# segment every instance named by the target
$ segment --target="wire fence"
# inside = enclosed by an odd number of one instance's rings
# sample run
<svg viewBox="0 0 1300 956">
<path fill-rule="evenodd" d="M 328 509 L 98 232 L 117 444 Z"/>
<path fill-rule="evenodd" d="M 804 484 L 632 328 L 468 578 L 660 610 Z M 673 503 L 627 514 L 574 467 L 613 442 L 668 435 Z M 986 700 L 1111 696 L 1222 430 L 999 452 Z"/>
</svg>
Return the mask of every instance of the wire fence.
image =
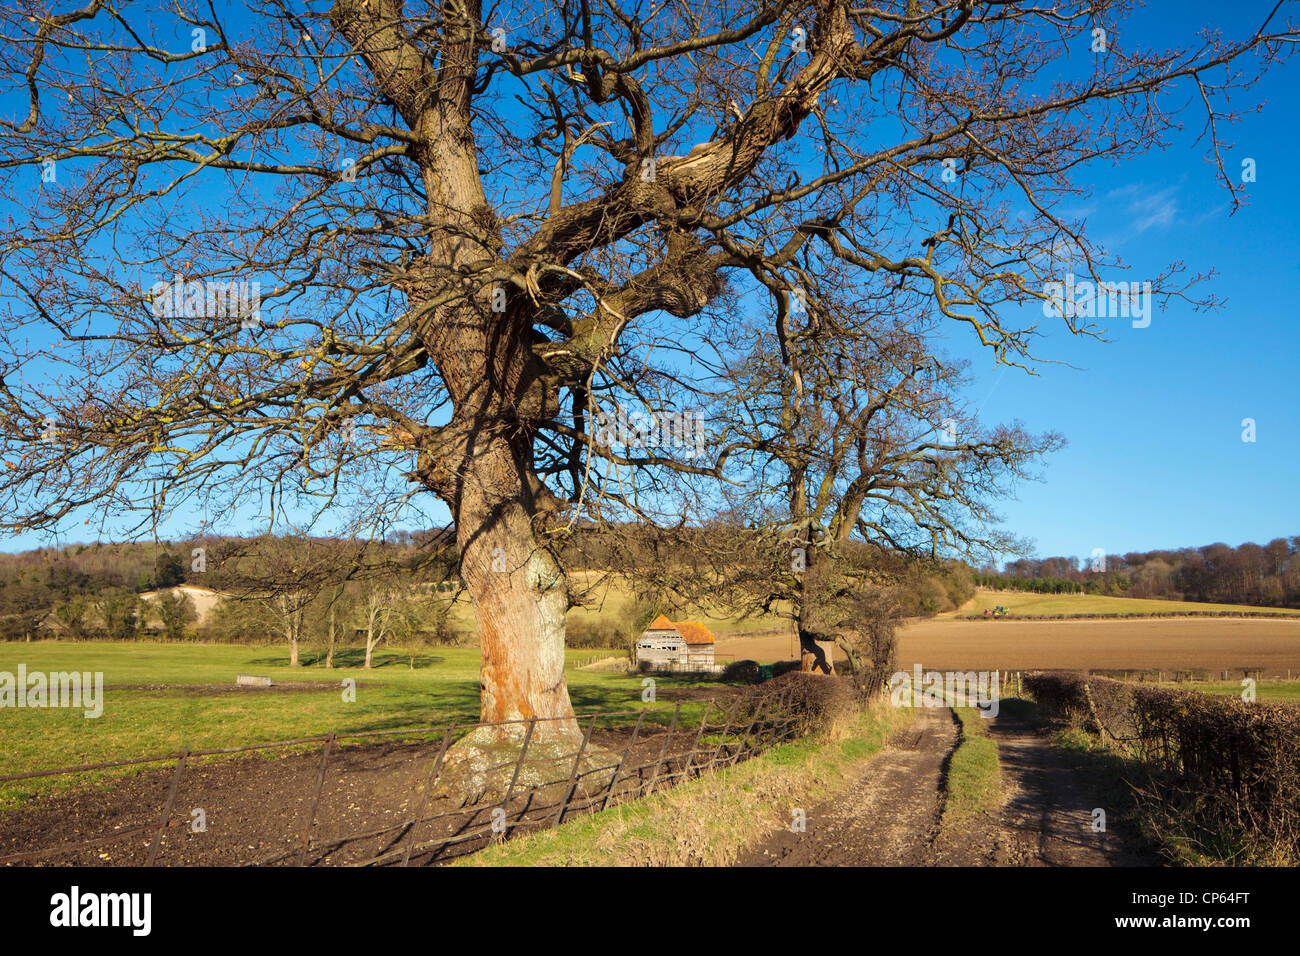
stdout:
<svg viewBox="0 0 1300 956">
<path fill-rule="evenodd" d="M 0 816 L 0 865 L 405 865 L 437 863 L 477 850 L 518 833 L 554 827 L 574 816 L 645 796 L 749 758 L 807 731 L 808 706 L 796 682 L 755 686 L 735 695 L 705 699 L 702 718 L 685 722 L 682 705 L 581 715 L 581 742 L 560 752 L 543 719 L 341 733 L 218 749 L 196 750 L 0 776 L 0 784 L 60 776 L 91 778 L 105 771 L 146 771 L 97 789 L 84 787 Z M 458 739 L 485 728 L 514 732 L 508 758 L 467 772 L 455 758 Z M 467 781 L 479 781 L 480 794 L 466 793 Z M 259 752 L 279 759 L 236 760 Z"/>
</svg>

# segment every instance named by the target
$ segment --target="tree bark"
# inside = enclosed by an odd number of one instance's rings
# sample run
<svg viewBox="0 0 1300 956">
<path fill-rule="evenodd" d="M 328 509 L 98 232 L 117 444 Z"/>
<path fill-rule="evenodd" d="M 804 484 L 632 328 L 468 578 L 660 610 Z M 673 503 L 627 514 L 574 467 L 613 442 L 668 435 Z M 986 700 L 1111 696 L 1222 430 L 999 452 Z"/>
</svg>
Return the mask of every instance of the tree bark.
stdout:
<svg viewBox="0 0 1300 956">
<path fill-rule="evenodd" d="M 532 743 L 575 743 L 583 738 L 570 702 L 564 670 L 565 626 L 569 595 L 563 569 L 540 534 L 539 520 L 562 506 L 533 470 L 533 443 L 537 423 L 555 415 L 554 397 L 541 382 L 542 371 L 528 343 L 532 306 L 509 293 L 505 312 L 492 312 L 489 293 L 466 305 L 445 309 L 438 324 L 426 331 L 426 345 L 453 399 L 453 419 L 420 447 L 418 478 L 447 503 L 454 517 L 461 562 L 460 573 L 474 606 L 481 642 L 481 720 L 485 723 L 520 722 L 473 735 L 475 744 L 523 740 L 526 720 L 537 717 Z"/>
<path fill-rule="evenodd" d="M 818 644 L 814 634 L 804 629 L 801 621 L 798 632 L 800 641 L 801 661 L 801 671 L 829 674 L 833 673 L 831 664 L 823 648 Z"/>
<path fill-rule="evenodd" d="M 555 414 L 555 391 L 541 382 L 546 371 L 533 353 L 538 303 L 509 281 L 477 289 L 464 299 L 449 301 L 442 296 L 461 282 L 458 270 L 499 258 L 503 243 L 500 224 L 484 192 L 470 106 L 479 46 L 472 30 L 444 44 L 436 76 L 420 56 L 399 56 L 406 51 L 372 29 L 372 8 L 346 4 L 340 6 L 339 24 L 372 67 L 420 140 L 412 155 L 421 168 L 430 219 L 437 223 L 422 261 L 413 263 L 404 284 L 416 323 L 416 334 L 446 387 L 453 408 L 452 421 L 421 441 L 417 467 L 418 479 L 447 503 L 454 517 L 460 551 L 461 574 L 474 605 L 481 639 L 481 719 L 484 723 L 538 718 L 532 742 L 575 742 L 583 737 L 573 714 L 564 673 L 564 638 L 568 596 L 564 575 L 555 557 L 538 538 L 534 520 L 555 501 L 532 468 L 536 429 Z M 516 743 L 524 737 L 524 723 L 474 734 L 474 743 Z M 442 301 L 426 313 L 422 305 Z"/>
<path fill-rule="evenodd" d="M 290 612 L 286 625 L 286 636 L 289 644 L 290 656 L 289 666 L 294 667 L 300 666 L 299 652 L 300 620 L 300 612 Z"/>
<path fill-rule="evenodd" d="M 474 603 L 481 640 L 481 719 L 486 722 L 521 721 L 537 717 L 533 740 L 578 740 L 582 735 L 573 713 L 564 670 L 565 627 L 568 598 L 566 580 L 558 561 L 534 531 L 532 499 L 516 461 L 505 442 L 496 442 L 484 453 L 469 457 L 456 520 L 462 577 Z M 524 723 L 496 729 L 497 738 L 522 738 Z"/>
<path fill-rule="evenodd" d="M 333 662 L 336 638 L 336 610 L 333 603 L 331 603 L 328 626 L 328 646 L 325 666 L 328 670 L 333 668 Z"/>
</svg>

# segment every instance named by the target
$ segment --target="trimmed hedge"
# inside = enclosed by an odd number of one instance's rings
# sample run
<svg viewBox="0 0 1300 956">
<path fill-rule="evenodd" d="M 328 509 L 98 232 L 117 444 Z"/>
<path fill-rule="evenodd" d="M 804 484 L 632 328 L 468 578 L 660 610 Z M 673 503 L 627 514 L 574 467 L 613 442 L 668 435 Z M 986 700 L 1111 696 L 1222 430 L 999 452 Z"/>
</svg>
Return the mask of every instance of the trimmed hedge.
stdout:
<svg viewBox="0 0 1300 956">
<path fill-rule="evenodd" d="M 849 682 L 835 676 L 792 671 L 744 689 L 737 695 L 738 710 L 746 721 L 778 698 L 785 700 L 784 713 L 794 718 L 793 736 L 798 737 L 816 730 L 822 730 L 834 725 L 837 721 L 856 712 L 858 700 L 853 687 Z"/>
<path fill-rule="evenodd" d="M 1153 780 L 1164 798 L 1188 798 L 1199 823 L 1213 827 L 1236 826 L 1300 856 L 1300 708 L 1288 704 L 1254 703 L 1191 691 L 1160 688 L 1064 672 L 1039 672 L 1025 676 L 1025 686 L 1046 711 L 1106 737 L 1157 771 Z"/>
</svg>

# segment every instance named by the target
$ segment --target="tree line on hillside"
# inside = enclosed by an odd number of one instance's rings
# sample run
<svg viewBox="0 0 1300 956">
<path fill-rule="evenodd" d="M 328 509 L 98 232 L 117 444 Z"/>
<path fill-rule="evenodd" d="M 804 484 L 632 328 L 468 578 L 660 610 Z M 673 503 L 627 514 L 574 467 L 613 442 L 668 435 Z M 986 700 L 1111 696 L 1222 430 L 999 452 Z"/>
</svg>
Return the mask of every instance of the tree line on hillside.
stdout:
<svg viewBox="0 0 1300 956">
<path fill-rule="evenodd" d="M 64 548 L 38 548 L 18 554 L 0 554 L 0 640 L 32 640 L 54 631 L 76 639 L 106 638 L 120 640 L 160 633 L 177 639 L 195 616 L 192 600 L 182 594 L 161 596 L 152 602 L 140 598 L 143 592 L 174 587 L 187 581 L 186 561 L 177 550 L 131 543 L 106 545 L 76 545 Z"/>
<path fill-rule="evenodd" d="M 1057 594 L 1082 593 L 1141 598 L 1295 608 L 1300 606 L 1300 536 L 1274 538 L 1262 546 L 1249 541 L 1235 548 L 1220 542 L 1201 547 L 1126 553 L 1082 560 L 1075 557 L 1025 558 L 1007 562 L 1001 574 L 985 567 L 973 577 L 977 585 L 996 590 L 1018 590 Z"/>
<path fill-rule="evenodd" d="M 155 640 L 286 644 L 292 661 L 300 661 L 303 648 L 314 648 L 328 667 L 342 647 L 361 647 L 367 667 L 379 645 L 467 644 L 473 637 L 450 616 L 453 601 L 463 597 L 453 531 L 398 532 L 379 542 L 297 536 L 212 537 L 144 544 L 134 542 L 42 548 L 0 557 L 0 639 Z M 681 583 L 698 572 L 670 555 L 701 555 L 705 539 L 720 537 L 719 528 L 679 529 L 670 536 L 634 525 L 622 525 L 619 546 L 609 544 L 609 529 L 579 526 L 565 543 L 564 559 L 570 567 L 596 572 L 584 587 L 573 578 L 570 605 L 600 611 L 609 574 L 619 575 L 638 592 L 625 610 L 572 621 L 565 641 L 568 647 L 631 650 L 647 624 L 657 613 L 685 614 L 692 596 Z M 890 583 L 891 615 L 922 618 L 957 607 L 974 593 L 974 572 L 963 562 L 925 560 L 861 546 L 857 564 Z M 630 556 L 678 583 L 647 596 L 645 569 L 631 576 L 619 561 Z M 200 624 L 193 600 L 179 585 L 210 589 L 223 597 Z M 764 610 L 733 602 L 724 608 L 739 614 Z M 746 574 L 763 571 L 754 564 Z"/>
<path fill-rule="evenodd" d="M 291 590 L 311 599 L 295 600 L 306 634 L 316 623 L 311 613 L 329 579 L 344 580 L 359 554 L 366 567 L 405 567 L 404 587 L 426 585 L 429 590 L 452 591 L 448 576 L 449 558 L 427 545 L 439 535 L 435 532 L 401 533 L 379 544 L 287 536 L 246 539 L 210 536 L 180 542 L 85 544 L 35 549 L 15 555 L 0 555 L 0 640 L 24 640 L 57 637 L 73 640 L 163 639 L 261 642 L 286 630 L 265 612 Z M 200 628 L 194 600 L 184 591 L 169 590 L 188 585 L 218 592 L 224 597 Z M 369 630 L 372 634 L 396 612 L 371 615 Z M 361 586 L 352 580 L 338 597 L 346 605 Z M 319 566 L 314 575 L 307 570 L 311 559 Z"/>
<path fill-rule="evenodd" d="M 472 642 L 473 634 L 450 616 L 454 599 L 463 596 L 453 529 L 396 532 L 380 542 L 298 536 L 208 537 L 146 544 L 129 542 L 41 548 L 0 557 L 0 640 L 190 640 L 226 643 L 284 643 L 295 662 L 309 646 L 329 665 L 342 647 L 362 648 L 367 665 L 381 644 L 444 645 Z M 1025 558 L 1007 562 L 1002 572 L 861 543 L 846 549 L 842 568 L 830 576 L 816 570 L 799 584 L 809 605 L 866 620 L 871 612 L 844 590 L 844 575 L 851 571 L 877 584 L 867 604 L 888 603 L 890 619 L 925 617 L 960 607 L 978 587 L 1052 594 L 1079 593 L 1276 607 L 1300 607 L 1300 536 L 1232 547 L 1224 544 L 1106 556 L 1104 562 L 1067 557 Z M 633 594 L 626 609 L 571 622 L 566 646 L 631 650 L 649 620 L 659 613 L 682 614 L 705 595 L 719 614 L 738 616 L 768 613 L 790 597 L 771 583 L 778 578 L 759 535 L 737 524 L 663 531 L 630 524 L 601 527 L 578 525 L 562 546 L 565 566 L 595 573 L 570 580 L 570 606 L 604 610 L 605 588 L 616 575 Z M 192 584 L 224 595 L 200 626 L 193 600 L 176 586 Z"/>
</svg>

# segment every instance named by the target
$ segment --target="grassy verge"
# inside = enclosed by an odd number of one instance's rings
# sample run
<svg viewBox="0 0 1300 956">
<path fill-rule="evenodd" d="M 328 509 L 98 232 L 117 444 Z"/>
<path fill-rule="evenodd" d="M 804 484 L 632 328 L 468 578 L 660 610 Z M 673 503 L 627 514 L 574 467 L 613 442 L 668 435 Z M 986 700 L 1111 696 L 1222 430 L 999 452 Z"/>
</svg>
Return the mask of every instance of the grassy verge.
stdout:
<svg viewBox="0 0 1300 956">
<path fill-rule="evenodd" d="M 1168 809 L 1158 809 L 1156 803 L 1143 795 L 1132 783 L 1146 780 L 1150 773 L 1141 762 L 1127 757 L 1113 748 L 1098 735 L 1081 728 L 1066 727 L 1053 730 L 1050 735 L 1051 742 L 1065 753 L 1072 769 L 1088 777 L 1108 815 L 1108 827 L 1123 827 L 1148 848 L 1175 862 L 1193 863 L 1174 848 L 1173 841 L 1161 835 L 1158 817 L 1166 814 Z M 1046 719 L 1038 714 L 1038 720 L 1042 723 Z"/>
<path fill-rule="evenodd" d="M 562 827 L 521 836 L 459 861 L 459 866 L 633 866 L 730 865 L 745 846 L 789 825 L 791 807 L 809 806 L 833 796 L 847 784 L 850 771 L 865 758 L 879 751 L 894 732 L 912 718 L 911 709 L 890 707 L 884 700 L 863 710 L 842 725 L 778 747 L 734 767 L 668 790 L 566 823 Z"/>
<path fill-rule="evenodd" d="M 959 826 L 981 812 L 996 809 L 1001 799 L 1001 780 L 997 744 L 989 734 L 987 721 L 975 707 L 955 707 L 954 711 L 961 725 L 961 736 L 949 762 L 946 793 L 941 824 L 944 829 Z"/>
<path fill-rule="evenodd" d="M 1255 687 L 1257 700 L 1267 702 L 1300 703 L 1300 680 L 1257 680 Z M 1192 690 L 1215 695 L 1240 698 L 1243 691 L 1241 680 L 1231 681 L 1166 681 L 1158 685 L 1172 689 Z"/>
<path fill-rule="evenodd" d="M 1121 755 L 1094 734 L 1082 729 L 1072 728 L 1056 731 L 1052 741 L 1068 753 L 1074 767 L 1090 775 L 1097 784 L 1109 813 L 1119 813 L 1119 821 L 1129 821 L 1131 831 L 1149 847 L 1177 866 L 1295 866 L 1297 862 L 1286 847 L 1272 844 L 1239 826 L 1225 825 L 1210 826 L 1197 818 L 1197 800 L 1194 794 L 1159 799 L 1150 785 L 1151 771 L 1143 762 Z"/>
</svg>

